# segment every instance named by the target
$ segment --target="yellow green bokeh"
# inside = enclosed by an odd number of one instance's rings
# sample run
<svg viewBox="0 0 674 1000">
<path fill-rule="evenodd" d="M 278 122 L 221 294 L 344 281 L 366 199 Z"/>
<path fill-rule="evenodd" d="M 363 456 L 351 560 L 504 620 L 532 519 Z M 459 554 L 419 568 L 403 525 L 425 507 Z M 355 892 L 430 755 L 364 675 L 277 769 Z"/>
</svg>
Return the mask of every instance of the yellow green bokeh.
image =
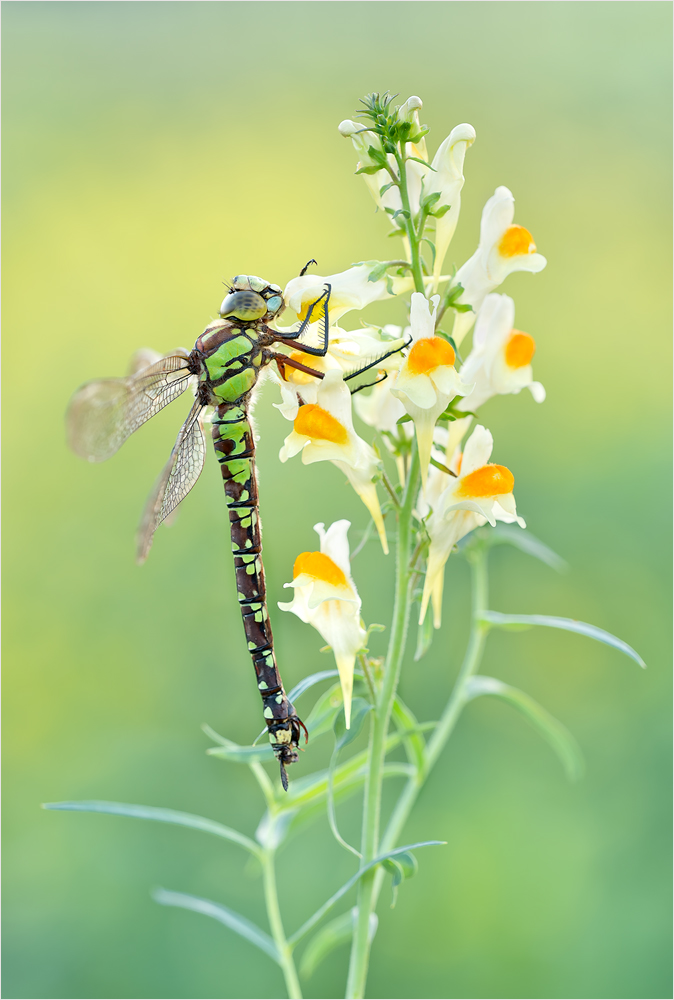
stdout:
<svg viewBox="0 0 674 1000">
<path fill-rule="evenodd" d="M 335 129 L 365 91 L 387 89 L 423 97 L 431 153 L 455 123 L 472 122 L 478 139 L 467 155 L 462 217 L 449 257 L 459 265 L 474 251 L 482 206 L 499 183 L 514 190 L 518 215 L 550 262 L 541 275 L 515 274 L 502 288 L 516 299 L 517 326 L 536 338 L 535 374 L 549 390 L 543 407 L 526 395 L 492 400 L 482 414 L 495 436 L 494 460 L 514 470 L 517 502 L 532 531 L 568 560 L 572 571 L 562 577 L 518 552 L 499 549 L 492 558 L 492 606 L 501 611 L 565 615 L 598 624 L 634 645 L 649 665 L 645 673 L 615 651 L 572 635 L 542 630 L 491 636 L 483 671 L 527 690 L 570 728 L 587 754 L 587 776 L 571 787 L 548 748 L 507 706 L 484 698 L 469 706 L 407 829 L 406 840 L 445 839 L 448 846 L 419 854 L 420 874 L 401 889 L 395 910 L 383 896 L 368 993 L 372 997 L 669 997 L 669 774 L 670 4 L 655 2 L 404 2 L 216 2 L 12 2 L 3 11 L 4 354 L 5 997 L 278 997 L 282 977 L 266 958 L 213 921 L 154 905 L 148 891 L 156 885 L 212 897 L 264 923 L 260 881 L 237 849 L 200 834 L 110 817 L 40 812 L 40 801 L 100 797 L 200 812 L 252 833 L 262 810 L 247 771 L 204 756 L 202 721 L 244 744 L 260 729 L 260 707 L 237 610 L 221 483 L 212 459 L 173 527 L 159 532 L 148 564 L 134 566 L 132 537 L 145 497 L 164 462 L 188 403 L 175 402 L 103 466 L 87 466 L 65 450 L 62 418 L 71 392 L 89 377 L 123 374 L 134 349 L 190 347 L 223 298 L 222 280 L 247 271 L 283 285 L 312 256 L 325 274 L 399 253 L 355 168 L 353 150 Z M 334 467 L 277 462 L 286 425 L 267 386 L 257 409 L 265 557 L 272 609 L 300 551 L 316 547 L 313 523 L 349 517 L 358 532 L 367 513 Z M 402 694 L 420 718 L 436 718 L 460 661 L 466 633 L 467 567 L 452 556 L 446 587 L 445 624 L 425 660 L 406 663 Z M 289 928 L 297 926 L 354 868 L 321 819 L 281 853 L 280 889 Z M 331 664 L 316 633 L 278 610 L 273 617 L 281 668 L 287 685 Z M 372 545 L 352 564 L 367 621 L 389 622 L 393 565 Z M 343 996 L 345 951 L 334 953 L 308 983 L 310 997 Z M 402 304 L 367 311 L 378 322 L 404 322 Z M 316 744 L 296 772 L 324 766 L 328 747 Z M 339 813 L 345 833 L 356 833 L 356 801 Z"/>
</svg>

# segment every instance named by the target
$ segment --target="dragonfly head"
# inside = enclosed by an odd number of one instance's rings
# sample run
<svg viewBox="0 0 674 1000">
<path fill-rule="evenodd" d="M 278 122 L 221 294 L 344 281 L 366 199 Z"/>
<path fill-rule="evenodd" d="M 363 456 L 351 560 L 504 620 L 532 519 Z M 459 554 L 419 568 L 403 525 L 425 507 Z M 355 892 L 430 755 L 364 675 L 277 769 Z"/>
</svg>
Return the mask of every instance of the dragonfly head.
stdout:
<svg viewBox="0 0 674 1000">
<path fill-rule="evenodd" d="M 281 287 L 252 275 L 238 275 L 232 280 L 230 292 L 222 302 L 219 313 L 222 318 L 233 318 L 246 322 L 254 322 L 258 320 L 269 322 L 278 316 L 284 307 Z"/>
</svg>

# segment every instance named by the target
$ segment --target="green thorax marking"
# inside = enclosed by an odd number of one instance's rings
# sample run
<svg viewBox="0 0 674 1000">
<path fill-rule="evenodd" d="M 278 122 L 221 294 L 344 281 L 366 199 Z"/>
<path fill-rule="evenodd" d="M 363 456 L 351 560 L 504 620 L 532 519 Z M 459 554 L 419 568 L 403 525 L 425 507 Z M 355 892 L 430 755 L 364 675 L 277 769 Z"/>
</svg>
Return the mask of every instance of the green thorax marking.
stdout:
<svg viewBox="0 0 674 1000">
<path fill-rule="evenodd" d="M 220 328 L 201 343 L 205 354 L 200 380 L 209 382 L 211 391 L 218 401 L 231 403 L 236 401 L 252 389 L 256 382 L 263 358 L 258 342 L 260 332 L 255 324 L 244 327 L 233 325 L 227 330 Z"/>
</svg>

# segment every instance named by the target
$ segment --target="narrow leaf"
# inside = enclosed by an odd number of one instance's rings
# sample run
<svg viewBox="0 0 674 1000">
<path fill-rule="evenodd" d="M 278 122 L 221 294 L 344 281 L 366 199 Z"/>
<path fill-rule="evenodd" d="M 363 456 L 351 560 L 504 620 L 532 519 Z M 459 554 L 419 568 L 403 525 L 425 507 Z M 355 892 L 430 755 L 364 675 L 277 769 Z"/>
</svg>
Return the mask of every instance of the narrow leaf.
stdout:
<svg viewBox="0 0 674 1000">
<path fill-rule="evenodd" d="M 298 683 L 287 695 L 289 701 L 293 702 L 308 689 L 324 680 L 338 676 L 338 670 L 332 669 L 318 672 L 308 676 Z"/>
<path fill-rule="evenodd" d="M 361 731 L 366 715 L 372 710 L 373 706 L 362 698 L 354 698 L 352 704 L 350 724 L 350 728 L 346 730 L 344 710 L 343 707 L 336 716 L 334 724 L 334 730 L 336 739 L 335 750 L 339 751 L 355 740 Z"/>
<path fill-rule="evenodd" d="M 480 615 L 480 620 L 495 626 L 504 628 L 521 626 L 528 627 L 537 625 L 550 627 L 577 633 L 604 643 L 617 649 L 629 656 L 641 667 L 645 668 L 645 663 L 636 651 L 625 642 L 604 630 L 590 624 L 571 619 L 544 615 L 512 615 L 504 614 L 494 611 L 483 611 Z"/>
<path fill-rule="evenodd" d="M 398 856 L 394 859 L 388 859 L 383 862 L 383 866 L 392 876 L 392 894 L 391 909 L 395 907 L 397 900 L 398 887 L 403 881 L 412 877 L 417 874 L 418 868 L 418 863 L 414 855 L 410 853 L 405 853 Z"/>
<path fill-rule="evenodd" d="M 414 655 L 414 661 L 417 662 L 427 653 L 432 643 L 434 631 L 431 614 L 427 614 L 424 619 L 417 627 L 417 638 L 416 647 Z"/>
<path fill-rule="evenodd" d="M 436 248 L 435 243 L 428 238 L 424 236 L 420 242 L 426 242 L 429 246 L 431 250 L 432 258 L 431 264 L 434 268 L 436 257 Z"/>
<path fill-rule="evenodd" d="M 391 850 L 378 856 L 370 862 L 362 867 L 307 920 L 298 931 L 289 938 L 289 943 L 294 944 L 307 934 L 322 918 L 360 879 L 366 872 L 380 864 L 385 860 L 424 846 L 445 846 L 446 842 L 432 840 L 434 841 L 419 842 Z"/>
<path fill-rule="evenodd" d="M 523 530 L 509 525 L 500 524 L 483 534 L 483 541 L 490 546 L 502 544 L 508 544 L 519 549 L 523 552 L 536 558 L 559 572 L 564 572 L 568 570 L 568 565 L 565 560 L 527 530 Z"/>
<path fill-rule="evenodd" d="M 297 813 L 297 809 L 285 809 L 281 812 L 271 813 L 267 810 L 261 820 L 255 833 L 256 839 L 261 846 L 269 850 L 276 850 L 286 837 L 291 823 Z"/>
<path fill-rule="evenodd" d="M 396 696 L 392 713 L 394 721 L 404 741 L 409 760 L 414 766 L 417 772 L 421 772 L 425 765 L 425 741 L 416 718 L 409 708 L 403 703 L 400 697 Z"/>
<path fill-rule="evenodd" d="M 276 962 L 280 964 L 280 957 L 276 946 L 271 937 L 250 920 L 225 906 L 203 898 L 159 888 L 152 893 L 153 899 L 161 905 L 177 907 L 189 910 L 209 916 L 223 924 L 256 946 Z"/>
<path fill-rule="evenodd" d="M 310 940 L 302 956 L 300 967 L 300 973 L 303 978 L 309 978 L 324 959 L 334 950 L 350 941 L 357 918 L 359 908 L 355 907 L 329 922 Z M 369 940 L 370 944 L 374 938 L 378 924 L 378 919 L 376 913 L 370 913 Z"/>
<path fill-rule="evenodd" d="M 335 918 L 325 925 L 309 942 L 302 956 L 299 972 L 303 978 L 309 978 L 324 959 L 334 950 L 350 940 L 355 922 L 354 917 L 354 908 Z"/>
<path fill-rule="evenodd" d="M 562 723 L 557 720 L 538 703 L 526 693 L 497 679 L 478 675 L 470 678 L 467 684 L 467 698 L 471 700 L 481 695 L 490 695 L 502 698 L 523 713 L 558 756 L 570 781 L 575 781 L 581 777 L 584 770 L 584 763 L 581 751 L 575 739 Z"/>
<path fill-rule="evenodd" d="M 43 809 L 109 814 L 156 821 L 187 827 L 210 833 L 238 844 L 259 857 L 260 851 L 254 841 L 239 832 L 220 823 L 201 816 L 165 808 L 96 800 L 70 801 L 43 804 Z"/>
<path fill-rule="evenodd" d="M 206 754 L 237 763 L 248 764 L 255 762 L 267 761 L 273 759 L 273 752 L 270 746 L 242 746 L 235 744 L 230 745 L 224 745 L 207 749 Z"/>
<path fill-rule="evenodd" d="M 421 158 L 413 156 L 407 156 L 405 160 L 412 160 L 416 162 L 420 163 L 425 166 L 432 171 L 436 173 L 436 168 L 433 168 L 431 164 Z M 440 196 L 438 192 L 438 197 Z"/>
</svg>

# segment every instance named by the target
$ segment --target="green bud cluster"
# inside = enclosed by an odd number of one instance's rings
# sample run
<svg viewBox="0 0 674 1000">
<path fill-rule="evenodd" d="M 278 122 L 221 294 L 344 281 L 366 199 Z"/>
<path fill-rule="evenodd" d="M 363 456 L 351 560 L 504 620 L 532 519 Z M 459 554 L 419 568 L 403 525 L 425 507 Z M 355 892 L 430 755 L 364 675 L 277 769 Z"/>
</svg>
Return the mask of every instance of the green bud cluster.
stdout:
<svg viewBox="0 0 674 1000">
<path fill-rule="evenodd" d="M 387 91 L 380 95 L 377 91 L 365 96 L 360 102 L 365 107 L 365 111 L 359 113 L 357 117 L 369 119 L 371 123 L 366 128 L 380 136 L 384 153 L 395 154 L 397 145 L 405 142 L 417 143 L 429 132 L 429 128 L 425 125 L 420 128 L 415 121 L 399 117 L 400 106 L 390 106 L 397 95 L 391 95 Z M 380 153 L 381 158 L 385 159 L 384 154 Z"/>
</svg>

